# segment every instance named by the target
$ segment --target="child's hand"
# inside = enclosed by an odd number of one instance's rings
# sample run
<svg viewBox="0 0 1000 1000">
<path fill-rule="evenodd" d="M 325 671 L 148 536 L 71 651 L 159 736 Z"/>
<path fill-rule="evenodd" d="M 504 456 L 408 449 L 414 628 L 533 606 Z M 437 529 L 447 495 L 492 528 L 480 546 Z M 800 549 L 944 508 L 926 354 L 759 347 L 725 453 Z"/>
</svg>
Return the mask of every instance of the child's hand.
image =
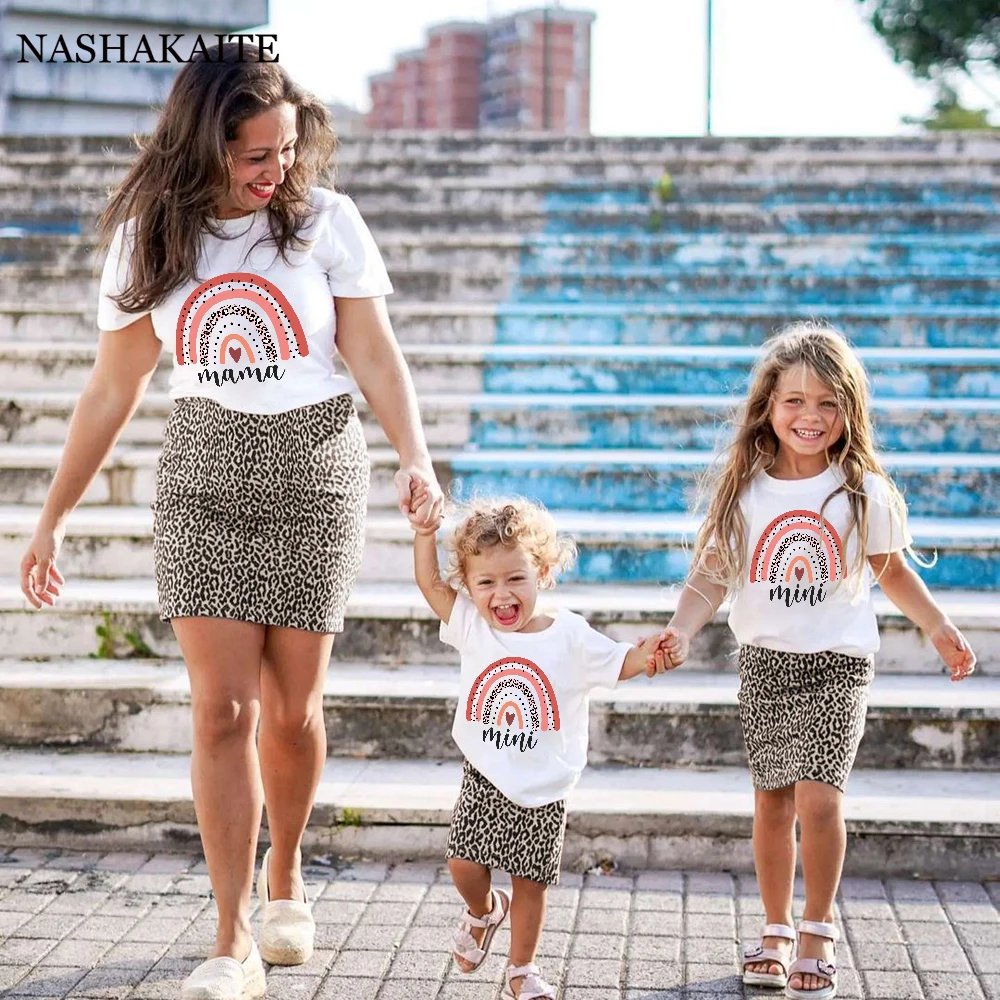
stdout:
<svg viewBox="0 0 1000 1000">
<path fill-rule="evenodd" d="M 416 488 L 411 495 L 411 505 L 408 520 L 415 533 L 421 535 L 433 535 L 438 531 L 443 520 L 441 515 L 429 521 L 426 520 L 432 500 L 426 487 L 422 485 Z"/>
<path fill-rule="evenodd" d="M 931 634 L 930 639 L 950 672 L 952 681 L 961 681 L 974 672 L 977 657 L 958 629 L 950 621 L 946 621 Z"/>
<path fill-rule="evenodd" d="M 646 675 L 651 677 L 658 673 L 677 668 L 684 663 L 688 655 L 690 644 L 690 635 L 672 626 L 668 626 L 661 634 L 647 641 L 653 644 L 647 659 Z M 645 651 L 644 646 L 645 640 L 641 640 L 640 647 Z"/>
<path fill-rule="evenodd" d="M 672 668 L 678 667 L 685 662 L 689 654 L 691 638 L 688 633 L 673 626 L 668 626 L 660 636 L 661 644 L 669 657 Z"/>
</svg>

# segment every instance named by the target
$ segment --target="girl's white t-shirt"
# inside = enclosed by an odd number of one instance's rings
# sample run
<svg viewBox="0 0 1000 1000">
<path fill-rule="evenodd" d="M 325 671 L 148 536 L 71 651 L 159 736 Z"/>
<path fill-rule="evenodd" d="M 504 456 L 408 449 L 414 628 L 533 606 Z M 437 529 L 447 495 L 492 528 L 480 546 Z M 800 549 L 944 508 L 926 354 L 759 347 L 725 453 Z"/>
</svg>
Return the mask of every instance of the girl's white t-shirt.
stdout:
<svg viewBox="0 0 1000 1000">
<path fill-rule="evenodd" d="M 313 187 L 309 201 L 314 212 L 299 234 L 310 243 L 305 249 L 287 251 L 287 264 L 269 238 L 267 209 L 234 219 L 216 220 L 225 237 L 204 233 L 196 277 L 175 289 L 150 312 L 155 334 L 174 353 L 169 397 L 203 396 L 233 410 L 269 415 L 320 402 L 354 389 L 353 380 L 337 371 L 334 362 L 336 327 L 334 297 L 367 298 L 391 294 L 392 286 L 373 237 L 350 198 L 327 189 Z M 102 271 L 97 325 L 103 330 L 120 330 L 145 314 L 123 312 L 109 298 L 124 289 L 135 223 L 119 225 Z"/>
<path fill-rule="evenodd" d="M 741 498 L 741 507 L 748 527 L 744 577 L 733 598 L 728 623 L 739 643 L 798 653 L 832 651 L 862 658 L 879 650 L 879 638 L 871 591 L 874 575 L 867 563 L 860 575 L 853 569 L 857 550 L 857 529 L 853 526 L 847 493 L 839 493 L 827 503 L 821 523 L 819 514 L 825 500 L 838 488 L 843 479 L 835 466 L 816 476 L 799 480 L 778 480 L 762 472 L 754 477 Z M 888 482 L 880 476 L 866 473 L 864 487 L 869 500 L 867 555 L 885 554 L 907 548 L 913 542 L 906 525 L 890 503 Z"/>
<path fill-rule="evenodd" d="M 460 693 L 453 726 L 453 738 L 471 764 L 513 802 L 526 807 L 538 807 L 564 798 L 577 782 L 587 762 L 589 696 L 596 687 L 614 688 L 631 644 L 615 641 L 594 630 L 581 616 L 560 608 L 552 611 L 553 623 L 541 632 L 502 632 L 493 630 L 466 595 L 458 594 L 448 622 L 440 626 L 440 639 L 461 653 Z"/>
</svg>

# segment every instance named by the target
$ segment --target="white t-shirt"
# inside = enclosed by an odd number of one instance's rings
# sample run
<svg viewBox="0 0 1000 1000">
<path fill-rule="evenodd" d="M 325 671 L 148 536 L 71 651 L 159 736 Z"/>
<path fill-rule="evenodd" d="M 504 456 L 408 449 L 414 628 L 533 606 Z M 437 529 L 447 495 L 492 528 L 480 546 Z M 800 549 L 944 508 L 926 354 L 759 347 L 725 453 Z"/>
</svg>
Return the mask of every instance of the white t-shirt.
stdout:
<svg viewBox="0 0 1000 1000">
<path fill-rule="evenodd" d="M 353 380 L 336 372 L 333 359 L 336 329 L 333 297 L 369 298 L 388 294 L 393 290 L 378 248 L 353 202 L 346 195 L 313 187 L 310 204 L 315 211 L 299 234 L 312 244 L 305 249 L 287 252 L 287 264 L 269 238 L 255 246 L 268 232 L 267 209 L 234 219 L 219 220 L 226 238 L 204 233 L 196 279 L 179 286 L 150 312 L 155 333 L 173 351 L 174 365 L 170 381 L 170 397 L 204 396 L 228 408 L 251 413 L 277 413 L 320 402 L 354 389 Z M 127 240 L 120 224 L 104 265 L 98 309 L 98 327 L 103 330 L 122 329 L 144 314 L 123 312 L 108 298 L 124 289 L 135 223 L 129 221 Z"/>
<path fill-rule="evenodd" d="M 839 494 L 827 504 L 821 524 L 819 514 L 824 501 L 842 482 L 839 470 L 832 466 L 817 476 L 800 480 L 778 480 L 762 472 L 754 478 L 740 500 L 748 531 L 744 580 L 734 594 L 728 622 L 738 642 L 802 654 L 829 650 L 861 658 L 877 651 L 880 643 L 871 592 L 874 575 L 866 563 L 862 574 L 851 573 L 857 553 L 857 538 L 846 493 Z M 881 476 L 866 474 L 864 488 L 869 499 L 868 556 L 905 549 L 913 541 L 906 527 L 890 505 L 887 483 Z"/>
<path fill-rule="evenodd" d="M 453 728 L 453 738 L 471 764 L 512 801 L 524 807 L 538 807 L 564 798 L 577 782 L 587 762 L 589 695 L 595 687 L 615 687 L 630 644 L 615 641 L 594 630 L 581 616 L 562 609 L 552 610 L 553 624 L 538 633 L 493 631 L 466 595 L 459 593 L 448 622 L 441 625 L 440 638 L 461 653 L 460 693 Z"/>
</svg>

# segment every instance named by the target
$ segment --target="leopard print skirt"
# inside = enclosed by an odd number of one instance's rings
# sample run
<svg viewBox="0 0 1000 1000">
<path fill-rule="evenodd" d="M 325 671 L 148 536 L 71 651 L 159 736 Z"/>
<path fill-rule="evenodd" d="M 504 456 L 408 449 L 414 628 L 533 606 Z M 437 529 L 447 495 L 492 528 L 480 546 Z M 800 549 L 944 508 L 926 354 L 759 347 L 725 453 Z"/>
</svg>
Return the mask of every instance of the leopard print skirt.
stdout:
<svg viewBox="0 0 1000 1000">
<path fill-rule="evenodd" d="M 546 884 L 558 884 L 566 824 L 565 799 L 535 808 L 523 807 L 510 800 L 466 760 L 464 764 L 462 783 L 452 818 L 446 856 L 471 861 L 525 880 Z"/>
<path fill-rule="evenodd" d="M 792 653 L 744 644 L 739 650 L 739 709 L 753 785 L 758 790 L 774 790 L 807 780 L 827 783 L 844 791 L 864 731 L 869 689 L 874 675 L 874 657 L 856 657 L 828 651 L 806 654 Z"/>
<path fill-rule="evenodd" d="M 275 414 L 250 414 L 230 409 L 204 397 L 179 398 L 166 423 L 156 477 L 153 548 L 161 619 L 196 616 L 224 618 L 326 633 L 342 631 L 345 606 L 360 569 L 371 468 L 363 431 L 350 394 L 343 394 L 320 403 Z"/>
</svg>

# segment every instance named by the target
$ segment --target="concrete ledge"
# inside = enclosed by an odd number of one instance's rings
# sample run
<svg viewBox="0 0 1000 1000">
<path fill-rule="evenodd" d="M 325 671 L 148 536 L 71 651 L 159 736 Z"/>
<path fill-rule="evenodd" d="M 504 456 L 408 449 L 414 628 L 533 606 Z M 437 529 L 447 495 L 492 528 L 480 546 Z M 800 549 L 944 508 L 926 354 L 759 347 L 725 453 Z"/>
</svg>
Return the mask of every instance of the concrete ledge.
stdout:
<svg viewBox="0 0 1000 1000">
<path fill-rule="evenodd" d="M 182 662 L 68 660 L 43 663 L 0 660 L 0 745 L 27 747 L 71 747 L 124 752 L 189 753 L 191 745 L 190 692 Z M 707 675 L 685 670 L 652 680 L 641 677 L 592 698 L 589 759 L 592 764 L 742 766 L 745 761 L 737 704 L 738 680 L 734 672 Z M 857 763 L 862 767 L 981 770 L 1000 770 L 1000 679 L 977 676 L 958 686 L 941 676 L 884 675 L 876 678 L 869 707 L 867 729 Z M 411 664 L 389 670 L 365 664 L 332 662 L 325 684 L 324 705 L 330 755 L 356 758 L 458 757 L 450 736 L 458 690 L 458 674 L 455 666 Z"/>
<path fill-rule="evenodd" d="M 179 659 L 180 653 L 169 625 L 159 620 L 152 579 L 69 581 L 57 606 L 40 611 L 30 609 L 14 578 L 0 578 L 0 646 L 6 657 L 46 660 L 88 656 L 100 646 L 94 629 L 111 623 L 116 635 L 134 632 L 157 658 Z M 346 630 L 335 640 L 334 659 L 393 666 L 457 662 L 451 651 L 438 641 L 438 623 L 413 584 L 384 584 L 357 585 L 348 604 Z M 564 584 L 553 593 L 552 601 L 577 611 L 615 638 L 631 642 L 665 624 L 676 602 L 677 588 L 633 585 L 612 586 Z M 980 674 L 1000 675 L 1000 616 L 995 594 L 952 591 L 936 595 L 939 603 L 977 651 Z M 883 642 L 877 664 L 882 673 L 939 675 L 942 669 L 936 653 L 924 637 L 880 595 L 875 598 Z M 700 638 L 693 653 L 690 669 L 716 671 L 731 669 L 734 645 L 722 610 Z M 136 652 L 124 639 L 114 646 L 114 657 L 131 658 Z"/>
<path fill-rule="evenodd" d="M 64 755 L 0 751 L 0 830 L 10 845 L 94 849 L 141 848 L 151 850 L 189 847 L 196 838 L 186 756 L 82 754 Z M 662 770 L 610 767 L 589 769 L 570 799 L 566 866 L 609 858 L 628 867 L 699 867 L 750 870 L 749 843 L 752 797 L 748 775 L 740 768 Z M 994 874 L 1000 824 L 1000 801 L 994 776 L 947 773 L 857 771 L 844 803 L 850 834 L 857 849 L 848 850 L 848 873 L 980 878 Z M 459 779 L 457 761 L 328 761 L 307 835 L 307 844 L 344 854 L 395 859 L 440 858 Z"/>
</svg>

